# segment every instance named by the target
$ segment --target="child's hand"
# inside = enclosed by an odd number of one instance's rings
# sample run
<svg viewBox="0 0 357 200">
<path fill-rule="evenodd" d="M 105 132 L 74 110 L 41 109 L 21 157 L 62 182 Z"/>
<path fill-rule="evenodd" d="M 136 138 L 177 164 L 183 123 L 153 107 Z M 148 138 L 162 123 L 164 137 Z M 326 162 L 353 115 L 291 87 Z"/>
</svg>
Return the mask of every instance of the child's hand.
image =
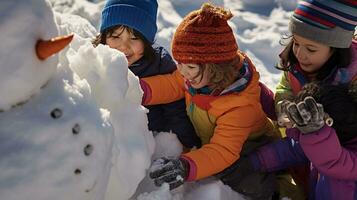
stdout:
<svg viewBox="0 0 357 200">
<path fill-rule="evenodd" d="M 302 101 L 296 104 L 297 103 L 290 103 L 287 107 L 287 113 L 289 118 L 291 122 L 293 122 L 295 127 L 299 129 L 302 133 L 308 133 L 316 131 L 323 127 L 325 123 L 324 116 L 325 118 L 325 112 L 324 114 L 323 106 L 315 101 L 313 97 L 309 96 Z"/>
<path fill-rule="evenodd" d="M 183 184 L 186 179 L 187 179 L 189 170 L 189 166 L 188 162 L 184 159 L 175 159 L 164 157 L 154 160 L 154 161 L 150 169 L 150 171 L 149 175 L 151 179 L 153 179 L 156 186 L 160 186 L 164 183 L 168 183 L 170 187 L 170 191 L 171 190 L 178 187 Z"/>
</svg>

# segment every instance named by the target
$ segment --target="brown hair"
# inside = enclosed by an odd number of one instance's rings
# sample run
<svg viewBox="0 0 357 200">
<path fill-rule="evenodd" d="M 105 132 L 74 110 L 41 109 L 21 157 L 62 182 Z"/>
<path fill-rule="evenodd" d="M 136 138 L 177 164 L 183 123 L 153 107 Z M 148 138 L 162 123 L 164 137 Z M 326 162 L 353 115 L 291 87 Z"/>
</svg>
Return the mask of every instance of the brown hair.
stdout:
<svg viewBox="0 0 357 200">
<path fill-rule="evenodd" d="M 199 64 L 199 71 L 197 75 L 195 76 L 197 77 L 201 75 L 201 79 L 202 81 L 204 71 L 207 70 L 209 86 L 212 90 L 213 91 L 221 91 L 223 90 L 233 83 L 237 78 L 239 71 L 240 67 L 238 66 L 240 62 L 240 58 L 238 55 L 236 58 L 229 62 L 221 63 L 218 64 L 216 63 Z"/>
<path fill-rule="evenodd" d="M 151 44 L 140 32 L 136 31 L 136 30 L 124 25 L 116 25 L 118 26 L 113 26 L 105 30 L 97 35 L 92 41 L 93 46 L 96 47 L 100 44 L 106 45 L 106 38 L 111 37 L 112 35 L 117 29 L 122 28 L 122 31 L 126 30 L 127 31 L 132 34 L 136 37 L 143 41 L 144 45 L 144 53 L 143 57 L 150 62 L 154 59 L 155 53 L 153 48 Z"/>
</svg>

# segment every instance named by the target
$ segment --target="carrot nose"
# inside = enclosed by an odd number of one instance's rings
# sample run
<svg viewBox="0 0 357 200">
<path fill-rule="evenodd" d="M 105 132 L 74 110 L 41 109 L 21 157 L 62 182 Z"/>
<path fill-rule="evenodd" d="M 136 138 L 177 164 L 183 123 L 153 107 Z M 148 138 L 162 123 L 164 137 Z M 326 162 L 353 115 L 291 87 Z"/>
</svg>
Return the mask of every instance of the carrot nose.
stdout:
<svg viewBox="0 0 357 200">
<path fill-rule="evenodd" d="M 40 60 L 44 60 L 51 56 L 52 55 L 59 52 L 69 44 L 73 38 L 74 35 L 72 34 L 68 34 L 70 35 L 56 37 L 49 40 L 43 41 L 45 40 L 38 40 L 36 46 L 36 52 L 37 56 Z"/>
</svg>

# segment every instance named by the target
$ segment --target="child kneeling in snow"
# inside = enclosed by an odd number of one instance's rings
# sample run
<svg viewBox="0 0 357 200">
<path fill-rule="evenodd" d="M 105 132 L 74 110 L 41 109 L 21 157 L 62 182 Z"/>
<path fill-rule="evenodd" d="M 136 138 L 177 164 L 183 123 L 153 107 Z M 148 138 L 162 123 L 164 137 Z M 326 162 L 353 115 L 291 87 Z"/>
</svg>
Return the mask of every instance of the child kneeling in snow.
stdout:
<svg viewBox="0 0 357 200">
<path fill-rule="evenodd" d="M 304 86 L 302 90 L 299 94 L 296 101 L 285 104 L 283 110 L 295 127 L 287 129 L 287 137 L 279 141 L 265 145 L 238 161 L 235 165 L 235 177 L 225 177 L 226 181 L 232 179 L 236 182 L 251 174 L 251 173 L 273 171 L 306 164 L 310 164 L 310 178 L 309 199 L 355 199 L 356 195 L 356 191 L 357 169 L 355 165 L 357 158 L 357 85 L 351 83 L 349 88 L 347 85 L 324 85 L 320 86 L 314 83 L 311 83 Z M 333 120 L 332 127 L 325 124 L 326 119 Z"/>
<path fill-rule="evenodd" d="M 100 33 L 93 42 L 95 46 L 102 44 L 107 45 L 124 53 L 128 61 L 129 69 L 137 76 L 141 78 L 155 75 L 172 73 L 176 68 L 175 63 L 167 51 L 162 47 L 154 44 L 154 40 L 157 29 L 156 20 L 158 4 L 156 0 L 138 0 L 134 1 L 122 0 L 112 0 L 107 2 L 103 9 L 101 21 Z M 163 104 L 146 106 L 149 110 L 148 117 L 149 125 L 149 130 L 156 132 L 172 132 L 176 134 L 181 143 L 187 148 L 198 147 L 201 145 L 198 137 L 196 136 L 194 128 L 186 114 L 185 107 L 185 103 L 184 99 L 177 99 L 177 101 Z"/>
<path fill-rule="evenodd" d="M 268 132 L 273 131 L 273 127 L 260 105 L 260 96 L 259 75 L 251 61 L 244 53 L 240 52 L 232 31 L 227 22 L 232 16 L 231 12 L 209 4 L 204 4 L 201 9 L 191 12 L 178 27 L 175 33 L 172 44 L 173 57 L 178 61 L 177 70 L 171 74 L 145 78 L 141 79 L 141 85 L 144 91 L 143 101 L 146 106 L 171 102 L 186 96 L 187 113 L 191 120 L 202 143 L 202 147 L 184 154 L 177 158 L 162 158 L 155 160 L 150 175 L 158 186 L 165 182 L 169 184 L 171 189 L 178 187 L 186 181 L 193 181 L 217 174 L 239 159 L 243 145 L 247 140 L 260 138 Z M 273 190 L 271 183 L 265 182 L 266 190 L 270 190 L 270 196 Z"/>
<path fill-rule="evenodd" d="M 280 62 L 279 69 L 283 70 L 281 81 L 277 86 L 275 96 L 268 93 L 262 93 L 262 99 L 271 99 L 262 103 L 265 111 L 275 111 L 274 104 L 267 104 L 266 102 L 271 102 L 275 99 L 278 121 L 283 122 L 285 117 L 285 112 L 280 112 L 282 105 L 289 103 L 285 100 L 293 100 L 301 89 L 305 84 L 317 81 L 332 85 L 352 83 L 357 84 L 357 41 L 353 39 L 357 22 L 357 12 L 356 1 L 307 0 L 305 1 L 300 1 L 298 5 L 290 19 L 289 28 L 291 35 L 288 36 L 289 42 L 286 47 L 280 55 Z M 294 168 L 292 172 L 294 179 L 298 186 L 303 186 L 305 191 L 309 190 L 308 186 L 310 166 L 303 166 L 298 168 Z M 312 135 L 305 135 L 306 130 L 301 130 L 299 142 L 304 150 L 309 148 L 307 144 L 303 142 Z M 331 128 L 325 128 L 313 130 L 318 134 L 311 134 L 315 135 L 326 136 L 325 131 Z M 321 169 L 317 162 L 310 157 L 311 163 Z M 287 134 L 298 131 L 297 130 L 287 128 Z M 321 128 L 321 124 L 316 124 L 317 128 Z M 336 151 L 342 148 L 338 145 Z M 334 198 L 337 199 L 346 199 L 344 198 Z M 325 175 L 329 174 L 324 171 Z"/>
</svg>

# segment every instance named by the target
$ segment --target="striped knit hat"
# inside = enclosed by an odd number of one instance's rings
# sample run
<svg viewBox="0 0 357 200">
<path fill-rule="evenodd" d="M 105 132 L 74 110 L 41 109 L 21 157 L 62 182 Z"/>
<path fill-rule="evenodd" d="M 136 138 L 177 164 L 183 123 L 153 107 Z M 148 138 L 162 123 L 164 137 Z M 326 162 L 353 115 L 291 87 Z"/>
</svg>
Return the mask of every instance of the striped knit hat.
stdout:
<svg viewBox="0 0 357 200">
<path fill-rule="evenodd" d="M 290 22 L 289 28 L 292 33 L 332 47 L 341 48 L 346 48 L 350 47 L 357 23 L 357 0 L 306 0 L 300 2 L 295 10 Z"/>
<path fill-rule="evenodd" d="M 183 20 L 176 30 L 173 38 L 172 49 L 173 56 L 175 60 L 181 63 L 193 63 L 197 64 L 214 63 L 221 63 L 230 61 L 237 57 L 237 53 L 238 47 L 231 28 L 228 24 L 227 21 L 233 16 L 230 11 L 227 11 L 222 8 L 216 7 L 208 3 L 202 5 L 201 9 L 189 13 Z"/>
</svg>

